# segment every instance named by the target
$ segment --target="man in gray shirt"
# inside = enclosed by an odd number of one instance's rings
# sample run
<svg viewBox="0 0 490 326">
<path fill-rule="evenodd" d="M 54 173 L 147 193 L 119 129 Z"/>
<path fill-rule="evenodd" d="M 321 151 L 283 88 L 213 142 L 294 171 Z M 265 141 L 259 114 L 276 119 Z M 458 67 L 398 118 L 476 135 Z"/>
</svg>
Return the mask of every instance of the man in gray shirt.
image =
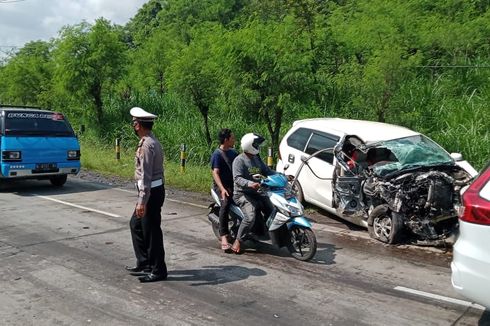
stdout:
<svg viewBox="0 0 490 326">
<path fill-rule="evenodd" d="M 163 236 L 161 228 L 161 209 L 163 205 L 165 196 L 163 166 L 163 151 L 161 145 L 152 132 L 153 123 L 156 116 L 135 106 L 130 112 L 133 118 L 133 127 L 135 132 L 140 139 L 135 156 L 135 177 L 138 193 L 137 203 L 130 221 L 130 227 L 134 251 L 136 258 L 136 267 L 126 267 L 133 275 L 142 276 L 138 279 L 142 282 L 152 282 L 167 279 L 167 268 L 165 262 L 165 253 L 163 243 Z"/>
<path fill-rule="evenodd" d="M 241 245 L 255 222 L 257 208 L 259 207 L 267 218 L 272 213 L 273 207 L 267 195 L 257 192 L 261 184 L 254 180 L 253 175 L 258 174 L 265 176 L 275 174 L 276 172 L 267 167 L 259 156 L 260 146 L 265 140 L 262 136 L 250 133 L 243 136 L 241 140 L 241 147 L 243 151 L 233 162 L 234 194 L 233 198 L 235 202 L 241 209 L 244 215 L 244 219 L 241 223 L 237 235 L 237 237 L 232 247 L 232 251 L 238 254 L 242 253 Z"/>
</svg>

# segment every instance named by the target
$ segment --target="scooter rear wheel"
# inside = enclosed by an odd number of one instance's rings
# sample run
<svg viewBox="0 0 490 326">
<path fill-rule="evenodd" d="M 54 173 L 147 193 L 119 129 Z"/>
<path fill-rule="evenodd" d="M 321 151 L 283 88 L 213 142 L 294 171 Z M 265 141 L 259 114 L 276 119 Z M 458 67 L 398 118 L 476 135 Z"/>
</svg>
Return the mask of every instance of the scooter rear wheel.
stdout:
<svg viewBox="0 0 490 326">
<path fill-rule="evenodd" d="M 291 243 L 287 247 L 292 256 L 296 259 L 303 261 L 307 261 L 313 258 L 316 253 L 317 248 L 317 244 L 316 237 L 314 233 L 311 229 L 307 228 L 294 227 L 290 230 L 291 236 Z"/>
<path fill-rule="evenodd" d="M 218 238 L 216 239 L 221 240 L 221 238 L 219 232 L 219 224 L 214 223 L 210 223 L 212 224 L 212 228 L 214 235 Z"/>
</svg>

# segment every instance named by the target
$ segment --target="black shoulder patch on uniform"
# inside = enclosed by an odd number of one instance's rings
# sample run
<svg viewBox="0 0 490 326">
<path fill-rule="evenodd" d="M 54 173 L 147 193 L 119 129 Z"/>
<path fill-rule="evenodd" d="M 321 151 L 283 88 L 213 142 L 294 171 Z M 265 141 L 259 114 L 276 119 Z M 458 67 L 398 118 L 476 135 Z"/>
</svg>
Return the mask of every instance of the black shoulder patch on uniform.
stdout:
<svg viewBox="0 0 490 326">
<path fill-rule="evenodd" d="M 141 138 L 138 144 L 138 147 L 141 147 L 143 144 L 145 140 L 145 137 Z"/>
</svg>

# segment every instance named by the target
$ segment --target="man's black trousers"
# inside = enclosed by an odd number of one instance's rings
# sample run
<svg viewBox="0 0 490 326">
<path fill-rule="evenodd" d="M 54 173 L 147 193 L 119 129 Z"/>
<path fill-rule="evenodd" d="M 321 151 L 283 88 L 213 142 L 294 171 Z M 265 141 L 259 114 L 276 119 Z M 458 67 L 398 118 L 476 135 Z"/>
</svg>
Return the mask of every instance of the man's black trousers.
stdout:
<svg viewBox="0 0 490 326">
<path fill-rule="evenodd" d="M 163 242 L 163 236 L 161 228 L 161 208 L 163 205 L 165 197 L 165 190 L 163 185 L 151 189 L 149 200 L 146 206 L 146 215 L 139 219 L 134 211 L 130 221 L 130 228 L 133 245 L 138 267 L 144 267 L 149 266 L 154 274 L 166 274 L 167 270 L 165 262 L 165 254 Z"/>
<path fill-rule="evenodd" d="M 220 200 L 219 221 L 219 235 L 222 236 L 229 235 L 229 215 L 230 207 L 233 202 L 232 196 L 233 194 L 233 187 L 225 187 L 228 192 L 229 196 L 226 196 L 224 200 L 221 197 L 221 193 L 220 189 L 216 186 L 214 186 L 214 192 L 218 195 Z"/>
</svg>

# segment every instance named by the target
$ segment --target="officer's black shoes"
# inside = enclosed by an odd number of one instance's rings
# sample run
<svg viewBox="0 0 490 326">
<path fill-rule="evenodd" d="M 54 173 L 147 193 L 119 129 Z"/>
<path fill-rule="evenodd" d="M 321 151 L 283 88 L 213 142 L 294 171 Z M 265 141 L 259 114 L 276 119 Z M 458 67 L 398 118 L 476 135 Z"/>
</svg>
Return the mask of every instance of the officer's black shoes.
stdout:
<svg viewBox="0 0 490 326">
<path fill-rule="evenodd" d="M 167 279 L 167 273 L 157 274 L 149 273 L 149 274 L 139 277 L 139 280 L 141 283 L 154 282 L 165 280 Z"/>
<path fill-rule="evenodd" d="M 133 276 L 143 276 L 147 275 L 151 273 L 151 269 L 146 269 L 140 272 L 130 272 L 129 274 Z"/>
<path fill-rule="evenodd" d="M 149 266 L 136 266 L 132 267 L 128 266 L 125 266 L 125 270 L 131 272 L 137 273 L 144 272 L 149 273 L 151 270 Z"/>
</svg>

